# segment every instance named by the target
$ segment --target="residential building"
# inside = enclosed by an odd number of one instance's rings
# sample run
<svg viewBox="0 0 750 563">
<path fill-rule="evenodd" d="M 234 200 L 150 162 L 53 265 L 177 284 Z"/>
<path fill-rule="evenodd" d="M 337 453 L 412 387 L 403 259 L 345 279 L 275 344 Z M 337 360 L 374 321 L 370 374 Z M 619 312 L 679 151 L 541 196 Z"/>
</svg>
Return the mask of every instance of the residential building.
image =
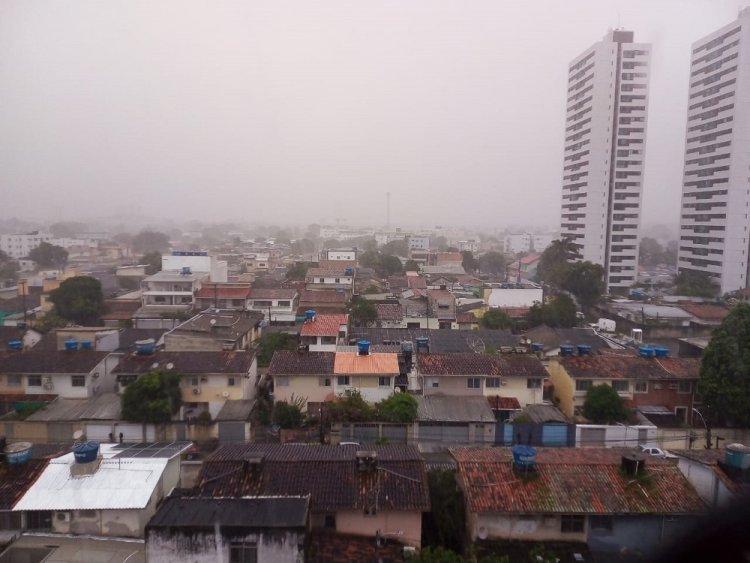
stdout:
<svg viewBox="0 0 750 563">
<path fill-rule="evenodd" d="M 421 546 L 422 516 L 430 507 L 425 466 L 417 448 L 399 445 L 369 446 L 365 452 L 354 446 L 328 445 L 256 444 L 222 446 L 205 460 L 195 488 L 196 494 L 202 497 L 237 498 L 251 495 L 268 496 L 310 496 L 311 524 L 314 530 L 324 528 L 344 534 L 352 534 L 372 538 L 396 538 L 404 544 L 417 547 Z"/>
<path fill-rule="evenodd" d="M 465 495 L 468 533 L 471 540 L 507 540 L 533 542 L 578 542 L 586 544 L 597 561 L 620 557 L 624 553 L 652 555 L 661 547 L 690 531 L 707 508 L 696 491 L 675 465 L 666 460 L 643 456 L 618 448 L 532 448 L 523 446 L 515 454 L 525 453 L 529 458 L 513 462 L 514 448 L 458 448 L 450 451 L 458 463 L 458 482 Z"/>
<path fill-rule="evenodd" d="M 304 560 L 309 524 L 309 496 L 271 496 L 235 498 L 213 498 L 173 495 L 165 500 L 146 527 L 145 539 L 147 560 L 151 563 L 169 563 L 176 560 L 203 561 L 256 561 L 280 563 L 296 563 Z"/>
<path fill-rule="evenodd" d="M 554 387 L 554 395 L 565 416 L 573 416 L 576 409 L 582 408 L 587 390 L 593 385 L 606 384 L 612 386 L 625 401 L 626 405 L 633 407 L 661 406 L 678 417 L 680 421 L 690 425 L 693 419 L 693 409 L 696 405 L 696 388 L 699 377 L 700 360 L 695 358 L 654 357 L 648 358 L 614 353 L 595 355 L 586 354 L 575 356 L 561 356 L 549 363 L 550 382 Z"/>
<path fill-rule="evenodd" d="M 386 328 L 406 328 L 404 321 L 404 314 L 402 306 L 398 303 L 376 303 L 377 321 L 379 327 Z"/>
<path fill-rule="evenodd" d="M 228 265 L 226 261 L 221 261 L 216 258 L 205 251 L 183 251 L 175 250 L 168 254 L 162 255 L 162 271 L 182 272 L 185 271 L 204 272 L 209 274 L 210 281 L 216 283 L 226 283 L 228 280 Z"/>
<path fill-rule="evenodd" d="M 303 350 L 294 351 L 284 350 L 276 350 L 269 365 L 268 374 L 274 384 L 274 401 L 281 401 L 292 402 L 296 399 L 302 399 L 304 403 L 303 410 L 309 413 L 317 413 L 322 403 L 335 399 L 334 388 L 334 374 L 335 352 L 310 352 Z"/>
<path fill-rule="evenodd" d="M 243 350 L 248 349 L 251 343 L 261 336 L 261 328 L 262 314 L 254 311 L 242 311 L 207 309 L 179 325 L 164 335 L 164 347 L 166 352 L 193 351 L 220 351 Z"/>
<path fill-rule="evenodd" d="M 495 308 L 507 311 L 513 309 L 522 309 L 527 311 L 536 303 L 542 303 L 544 294 L 542 288 L 536 284 L 528 283 L 522 285 L 514 284 L 504 284 L 500 287 L 495 287 L 484 289 L 484 298 L 489 308 Z"/>
<path fill-rule="evenodd" d="M 318 313 L 311 310 L 306 313 L 305 320 L 300 330 L 300 341 L 302 345 L 307 347 L 311 351 L 335 351 L 337 345 L 343 344 L 347 343 L 349 314 L 334 314 Z"/>
<path fill-rule="evenodd" d="M 692 47 L 686 134 L 683 188 L 681 207 L 678 265 L 679 271 L 702 272 L 709 275 L 719 286 L 722 294 L 750 287 L 750 236 L 749 232 L 750 182 L 747 172 L 750 165 L 750 156 L 745 149 L 750 123 L 750 71 L 742 62 L 750 55 L 750 7 L 740 11 L 736 20 L 694 43 Z"/>
<path fill-rule="evenodd" d="M 410 251 L 415 250 L 430 250 L 430 236 L 408 236 L 408 248 Z"/>
<path fill-rule="evenodd" d="M 31 251 L 36 248 L 43 242 L 51 243 L 53 236 L 50 232 L 33 231 L 28 233 L 0 234 L 0 250 L 15 260 L 27 257 Z"/>
<path fill-rule="evenodd" d="M 451 329 L 456 321 L 456 300 L 454 295 L 445 289 L 427 289 L 427 315 L 432 318 L 437 319 L 437 328 L 444 329 Z"/>
<path fill-rule="evenodd" d="M 561 236 L 578 244 L 581 259 L 604 266 L 607 291 L 624 291 L 636 281 L 640 215 L 645 149 L 650 57 L 650 45 L 635 43 L 633 31 L 613 30 L 569 64 L 562 195 Z"/>
<path fill-rule="evenodd" d="M 195 295 L 209 278 L 209 272 L 194 272 L 188 268 L 180 271 L 161 271 L 151 276 L 144 278 L 142 282 L 142 303 L 143 313 L 156 312 L 184 313 L 192 310 L 195 303 Z"/>
<path fill-rule="evenodd" d="M 213 283 L 205 283 L 195 292 L 195 308 L 199 310 L 204 310 L 209 308 L 226 309 L 231 309 L 240 311 L 248 309 L 248 300 L 251 288 L 251 284 L 237 283 L 227 283 L 223 284 Z"/>
<path fill-rule="evenodd" d="M 559 238 L 559 233 L 545 233 L 541 234 L 525 233 L 516 233 L 512 234 L 505 234 L 503 241 L 505 255 L 514 255 L 522 253 L 541 253 L 555 240 Z"/>
<path fill-rule="evenodd" d="M 62 534 L 84 534 L 97 536 L 142 537 L 147 523 L 156 511 L 156 506 L 179 483 L 180 469 L 180 454 L 191 446 L 190 442 L 147 445 L 139 444 L 135 447 L 111 444 L 95 444 L 99 453 L 90 461 L 81 462 L 73 452 L 51 459 L 37 479 L 14 506 L 13 512 L 25 513 L 28 519 L 33 512 L 35 518 L 44 517 L 51 527 L 45 531 Z"/>
<path fill-rule="evenodd" d="M 248 308 L 263 314 L 269 324 L 294 324 L 296 319 L 297 310 L 299 305 L 299 292 L 295 289 L 271 289 L 253 288 L 248 297 Z"/>
<path fill-rule="evenodd" d="M 304 316 L 305 310 L 315 310 L 319 313 L 345 313 L 347 302 L 347 297 L 346 293 L 335 290 L 314 290 L 304 289 L 300 291 L 299 306 L 297 312 L 299 316 Z"/>
<path fill-rule="evenodd" d="M 356 352 L 336 352 L 334 362 L 333 392 L 335 396 L 350 394 L 356 390 L 366 402 L 375 403 L 387 398 L 394 392 L 396 378 L 400 373 L 398 357 L 397 353 L 386 353 L 370 352 L 369 343 L 365 344 L 360 343 L 360 350 Z"/>
<path fill-rule="evenodd" d="M 415 435 L 414 439 L 419 445 L 421 451 L 442 450 L 449 444 L 459 445 L 473 443 L 482 443 L 495 444 L 495 418 L 487 400 L 483 397 L 463 397 L 459 400 L 452 396 L 436 394 L 416 397 L 418 402 Z"/>
<path fill-rule="evenodd" d="M 357 248 L 347 247 L 349 248 L 326 249 L 320 252 L 320 260 L 327 261 L 343 261 L 356 262 L 357 258 Z"/>
<path fill-rule="evenodd" d="M 354 269 L 350 267 L 349 268 L 331 269 L 313 268 L 309 268 L 305 276 L 306 289 L 313 290 L 338 290 L 350 295 L 354 286 Z"/>
</svg>

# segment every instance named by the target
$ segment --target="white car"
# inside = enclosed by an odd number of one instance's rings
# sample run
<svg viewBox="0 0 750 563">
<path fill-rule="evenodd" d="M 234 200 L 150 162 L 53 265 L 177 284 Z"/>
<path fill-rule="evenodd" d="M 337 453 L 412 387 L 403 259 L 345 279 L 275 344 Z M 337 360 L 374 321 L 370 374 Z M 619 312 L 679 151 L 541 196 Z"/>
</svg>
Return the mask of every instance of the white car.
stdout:
<svg viewBox="0 0 750 563">
<path fill-rule="evenodd" d="M 677 458 L 675 455 L 665 451 L 658 447 L 653 446 L 639 445 L 638 447 L 640 452 L 654 457 L 663 459 L 668 458 Z"/>
</svg>

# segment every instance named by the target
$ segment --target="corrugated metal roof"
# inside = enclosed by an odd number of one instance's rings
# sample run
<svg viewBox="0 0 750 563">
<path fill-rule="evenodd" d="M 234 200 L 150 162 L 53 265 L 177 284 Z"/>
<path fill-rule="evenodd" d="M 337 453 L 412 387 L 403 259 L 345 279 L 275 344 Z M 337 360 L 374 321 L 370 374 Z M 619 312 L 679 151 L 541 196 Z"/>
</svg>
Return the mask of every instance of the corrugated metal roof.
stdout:
<svg viewBox="0 0 750 563">
<path fill-rule="evenodd" d="M 434 395 L 416 397 L 418 402 L 417 421 L 460 422 L 480 422 L 495 423 L 495 417 L 485 397 L 461 397 L 459 401 L 454 397 Z"/>
<path fill-rule="evenodd" d="M 163 458 L 125 459 L 112 459 L 113 451 L 112 446 L 103 444 L 100 450 L 104 458 L 96 471 L 92 474 L 75 476 L 71 475 L 71 466 L 75 464 L 73 452 L 51 460 L 37 480 L 15 506 L 13 511 L 44 510 L 88 510 L 111 509 L 141 509 L 146 507 L 155 488 L 159 483 L 168 460 Z"/>
<path fill-rule="evenodd" d="M 366 355 L 359 355 L 358 353 L 342 352 L 337 352 L 335 356 L 334 367 L 334 374 L 386 374 L 399 373 L 398 355 L 395 353 L 373 353 Z"/>
<path fill-rule="evenodd" d="M 115 393 L 106 393 L 89 399 L 73 399 L 59 398 L 40 410 L 27 417 L 27 421 L 36 422 L 74 421 L 87 420 L 119 420 L 121 412 L 121 397 Z"/>
</svg>

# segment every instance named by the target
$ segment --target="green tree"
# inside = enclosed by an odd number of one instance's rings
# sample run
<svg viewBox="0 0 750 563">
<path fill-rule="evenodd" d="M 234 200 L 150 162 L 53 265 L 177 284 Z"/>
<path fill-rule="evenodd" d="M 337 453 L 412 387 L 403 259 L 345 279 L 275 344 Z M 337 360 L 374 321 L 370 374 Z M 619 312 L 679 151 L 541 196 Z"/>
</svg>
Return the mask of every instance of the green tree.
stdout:
<svg viewBox="0 0 750 563">
<path fill-rule="evenodd" d="M 480 324 L 482 328 L 492 329 L 496 330 L 510 328 L 513 326 L 513 320 L 503 311 L 499 309 L 490 309 L 480 318 Z"/>
<path fill-rule="evenodd" d="M 430 497 L 431 511 L 425 515 L 423 529 L 423 547 L 432 548 L 440 547 L 460 553 L 464 550 L 466 523 L 465 504 L 463 494 L 456 480 L 456 472 L 452 470 L 438 470 L 428 472 L 427 477 Z"/>
<path fill-rule="evenodd" d="M 502 253 L 495 251 L 490 251 L 481 256 L 478 260 L 481 273 L 497 275 L 504 274 L 506 269 L 506 262 L 505 257 Z"/>
<path fill-rule="evenodd" d="M 569 262 L 574 260 L 580 258 L 579 250 L 580 246 L 565 237 L 554 241 L 544 250 L 541 256 L 537 270 L 537 276 L 538 280 L 557 285 L 561 283 L 567 268 Z"/>
<path fill-rule="evenodd" d="M 627 419 L 628 413 L 622 399 L 614 388 L 606 384 L 593 385 L 587 390 L 584 402 L 583 411 L 583 415 L 588 419 L 594 423 L 601 424 L 610 424 L 622 421 Z"/>
<path fill-rule="evenodd" d="M 479 269 L 480 265 L 479 261 L 475 259 L 471 251 L 461 251 L 462 259 L 462 266 L 466 272 L 473 272 Z"/>
<path fill-rule="evenodd" d="M 310 267 L 310 262 L 296 262 L 295 264 L 290 266 L 287 270 L 286 277 L 287 280 L 304 280 Z"/>
<path fill-rule="evenodd" d="M 136 253 L 145 254 L 152 252 L 164 252 L 168 250 L 170 246 L 168 236 L 164 233 L 148 230 L 144 230 L 135 235 L 132 240 L 131 243 Z"/>
<path fill-rule="evenodd" d="M 640 242 L 639 247 L 639 262 L 644 265 L 649 266 L 654 266 L 660 263 L 662 263 L 665 251 L 661 244 L 656 239 L 649 237 L 643 237 Z"/>
<path fill-rule="evenodd" d="M 359 257 L 359 263 L 362 267 L 369 268 L 375 268 L 378 263 L 379 258 L 379 254 L 377 250 L 365 250 Z"/>
<path fill-rule="evenodd" d="M 681 269 L 675 280 L 677 294 L 710 298 L 717 296 L 720 290 L 719 285 L 715 283 L 709 274 L 705 272 Z"/>
<path fill-rule="evenodd" d="M 420 267 L 419 265 L 416 261 L 412 260 L 408 260 L 404 265 L 404 272 L 410 272 L 408 271 L 418 272 L 420 271 Z"/>
<path fill-rule="evenodd" d="M 605 289 L 604 280 L 603 282 L 604 272 L 603 266 L 586 261 L 569 264 L 563 275 L 563 279 L 559 282 L 561 287 L 574 295 L 583 307 L 589 307 L 595 304 L 599 300 Z"/>
<path fill-rule="evenodd" d="M 742 303 L 737 305 L 713 332 L 712 337 L 704 352 L 701 364 L 698 391 L 706 408 L 707 416 L 716 424 L 730 424 L 735 426 L 750 427 L 750 304 Z"/>
<path fill-rule="evenodd" d="M 398 257 L 390 255 L 381 255 L 377 265 L 376 266 L 376 273 L 383 278 L 403 273 L 403 268 L 401 262 Z"/>
<path fill-rule="evenodd" d="M 402 239 L 394 240 L 387 243 L 381 249 L 383 254 L 388 255 L 394 255 L 404 257 L 408 256 L 408 242 L 406 238 Z"/>
<path fill-rule="evenodd" d="M 438 236 L 431 242 L 430 247 L 435 248 L 442 253 L 448 249 L 448 239 L 444 236 Z"/>
<path fill-rule="evenodd" d="M 182 403 L 180 385 L 180 378 L 179 374 L 166 370 L 155 370 L 141 376 L 134 382 L 127 386 L 121 400 L 122 404 L 122 417 L 127 421 L 146 423 L 159 423 L 168 422 L 179 409 Z"/>
<path fill-rule="evenodd" d="M 140 263 L 146 265 L 146 275 L 152 275 L 162 270 L 162 255 L 159 251 L 156 251 L 145 254 L 140 260 Z"/>
<path fill-rule="evenodd" d="M 377 320 L 377 309 L 375 304 L 367 299 L 359 298 L 351 305 L 351 315 L 356 326 L 365 326 Z"/>
<path fill-rule="evenodd" d="M 375 416 L 375 409 L 368 403 L 364 399 L 357 389 L 353 389 L 349 395 L 340 395 L 333 401 L 326 404 L 325 416 L 331 422 L 367 422 L 373 420 Z"/>
<path fill-rule="evenodd" d="M 378 420 L 382 421 L 400 423 L 412 423 L 416 419 L 417 413 L 417 400 L 411 395 L 407 393 L 393 393 L 392 395 L 376 404 L 376 415 Z"/>
<path fill-rule="evenodd" d="M 285 401 L 279 401 L 274 404 L 272 417 L 274 422 L 284 429 L 291 429 L 301 427 L 304 420 L 304 416 L 299 406 Z"/>
<path fill-rule="evenodd" d="M 9 279 L 16 279 L 18 270 L 18 262 L 15 261 L 9 256 L 4 252 L 0 250 L 0 280 Z"/>
<path fill-rule="evenodd" d="M 101 315 L 104 311 L 104 301 L 101 284 L 97 279 L 86 276 L 76 276 L 63 281 L 58 288 L 50 292 L 49 298 L 54 306 L 53 313 L 64 319 L 83 325 L 97 325 Z"/>
<path fill-rule="evenodd" d="M 464 563 L 465 561 L 463 557 L 457 553 L 451 550 L 441 546 L 432 547 L 431 545 L 422 549 L 416 559 L 414 559 L 415 563 Z"/>
<path fill-rule="evenodd" d="M 256 342 L 258 349 L 257 355 L 258 367 L 268 367 L 274 354 L 278 350 L 292 350 L 296 349 L 298 344 L 296 336 L 285 333 L 265 333 Z"/>
<path fill-rule="evenodd" d="M 60 269 L 64 268 L 67 262 L 69 252 L 62 247 L 45 242 L 41 242 L 39 246 L 33 249 L 29 253 L 29 258 L 34 261 L 39 265 L 43 267 L 52 267 Z"/>
<path fill-rule="evenodd" d="M 543 324 L 552 327 L 558 327 L 567 328 L 577 326 L 577 310 L 574 301 L 568 296 L 564 294 L 560 294 L 553 299 L 548 303 L 543 304 L 535 303 L 530 310 L 527 316 L 529 326 L 533 327 L 538 326 Z"/>
</svg>

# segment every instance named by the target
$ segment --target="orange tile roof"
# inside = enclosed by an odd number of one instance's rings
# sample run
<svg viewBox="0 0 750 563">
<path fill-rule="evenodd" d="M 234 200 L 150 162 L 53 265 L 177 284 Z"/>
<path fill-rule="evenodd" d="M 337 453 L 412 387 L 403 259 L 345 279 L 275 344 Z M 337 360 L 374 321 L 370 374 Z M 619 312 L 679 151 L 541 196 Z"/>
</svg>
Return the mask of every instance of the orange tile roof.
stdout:
<svg viewBox="0 0 750 563">
<path fill-rule="evenodd" d="M 334 364 L 334 374 L 395 374 L 399 373 L 399 368 L 397 353 L 372 353 L 368 355 L 360 355 L 355 352 L 337 352 Z"/>
<path fill-rule="evenodd" d="M 302 336 L 338 336 L 340 325 L 348 325 L 348 314 L 316 314 L 314 320 L 303 324 L 300 334 Z"/>
<path fill-rule="evenodd" d="M 709 320 L 722 320 L 729 314 L 729 310 L 724 307 L 718 305 L 693 303 L 678 304 L 678 307 L 700 319 Z"/>
</svg>

